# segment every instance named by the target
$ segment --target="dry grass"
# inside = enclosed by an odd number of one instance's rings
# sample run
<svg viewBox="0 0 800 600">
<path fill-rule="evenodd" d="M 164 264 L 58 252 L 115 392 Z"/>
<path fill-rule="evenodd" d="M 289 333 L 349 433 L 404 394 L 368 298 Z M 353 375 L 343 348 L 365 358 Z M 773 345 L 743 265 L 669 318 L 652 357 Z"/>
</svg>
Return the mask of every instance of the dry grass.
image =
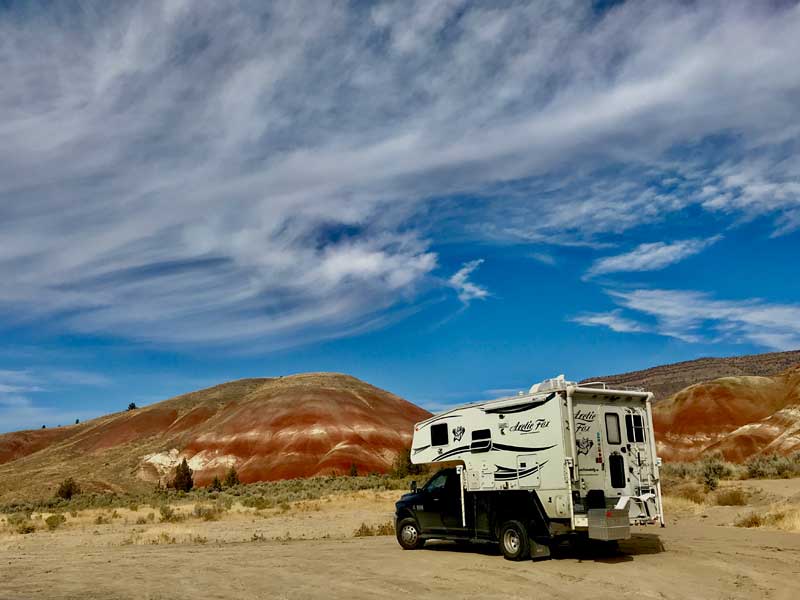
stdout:
<svg viewBox="0 0 800 600">
<path fill-rule="evenodd" d="M 729 488 L 717 491 L 714 497 L 715 503 L 719 506 L 744 506 L 748 504 L 750 496 L 747 492 L 739 488 Z"/>
<path fill-rule="evenodd" d="M 362 537 L 379 536 L 394 535 L 395 533 L 394 525 L 391 521 L 373 526 L 362 522 L 361 526 L 353 532 L 353 537 Z"/>
<path fill-rule="evenodd" d="M 776 505 L 763 512 L 759 512 L 753 511 L 745 515 L 740 516 L 734 521 L 734 525 L 738 527 L 751 528 L 770 528 L 793 532 L 800 532 L 800 507 L 789 505 Z"/>
</svg>

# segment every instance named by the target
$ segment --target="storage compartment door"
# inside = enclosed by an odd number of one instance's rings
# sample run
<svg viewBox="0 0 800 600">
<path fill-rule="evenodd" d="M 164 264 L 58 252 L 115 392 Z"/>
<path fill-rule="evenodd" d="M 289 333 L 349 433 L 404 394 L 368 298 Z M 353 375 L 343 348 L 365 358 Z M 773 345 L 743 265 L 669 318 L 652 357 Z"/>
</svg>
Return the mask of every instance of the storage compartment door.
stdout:
<svg viewBox="0 0 800 600">
<path fill-rule="evenodd" d="M 517 455 L 517 478 L 520 487 L 528 488 L 539 487 L 540 483 L 540 473 L 536 455 Z"/>
</svg>

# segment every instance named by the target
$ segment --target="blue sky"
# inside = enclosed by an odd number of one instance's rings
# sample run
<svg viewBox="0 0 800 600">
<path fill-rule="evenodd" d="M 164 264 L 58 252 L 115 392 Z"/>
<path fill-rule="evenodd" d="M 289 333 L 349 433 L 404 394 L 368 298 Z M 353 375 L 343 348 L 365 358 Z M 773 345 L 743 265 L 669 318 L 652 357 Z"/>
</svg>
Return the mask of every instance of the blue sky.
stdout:
<svg viewBox="0 0 800 600">
<path fill-rule="evenodd" d="M 236 378 L 322 370 L 348 372 L 430 408 L 509 393 L 560 372 L 575 380 L 709 355 L 728 355 L 800 348 L 798 257 L 800 246 L 800 7 L 789 2 L 473 3 L 457 1 L 383 3 L 241 3 L 234 9 L 181 1 L 115 4 L 6 2 L 0 8 L 0 430 L 65 424 Z"/>
</svg>

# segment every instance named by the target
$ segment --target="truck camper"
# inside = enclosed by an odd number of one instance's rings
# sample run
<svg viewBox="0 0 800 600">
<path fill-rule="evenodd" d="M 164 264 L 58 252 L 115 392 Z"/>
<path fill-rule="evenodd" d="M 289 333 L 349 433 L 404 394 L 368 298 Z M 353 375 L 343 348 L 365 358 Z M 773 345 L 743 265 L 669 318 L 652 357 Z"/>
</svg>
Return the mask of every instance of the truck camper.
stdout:
<svg viewBox="0 0 800 600">
<path fill-rule="evenodd" d="M 552 543 L 571 535 L 612 542 L 630 537 L 631 525 L 664 524 L 659 471 L 651 409 L 652 394 L 638 389 L 611 389 L 602 382 L 576 384 L 565 380 L 563 375 L 532 386 L 528 392 L 520 395 L 456 407 L 415 424 L 410 459 L 415 464 L 457 463 L 457 466 L 438 471 L 422 488 L 413 488 L 396 503 L 396 529 L 398 541 L 405 550 L 419 548 L 429 539 L 449 539 L 499 543 L 503 555 L 509 560 L 548 557 Z"/>
</svg>

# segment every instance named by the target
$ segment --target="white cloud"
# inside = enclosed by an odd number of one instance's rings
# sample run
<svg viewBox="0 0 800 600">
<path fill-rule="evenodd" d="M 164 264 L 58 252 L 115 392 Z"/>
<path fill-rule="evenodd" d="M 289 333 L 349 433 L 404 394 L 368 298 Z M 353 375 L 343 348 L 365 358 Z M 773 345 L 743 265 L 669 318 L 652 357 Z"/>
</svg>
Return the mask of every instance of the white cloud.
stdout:
<svg viewBox="0 0 800 600">
<path fill-rule="evenodd" d="M 621 310 L 613 310 L 615 311 L 596 313 L 586 313 L 571 319 L 574 322 L 587 326 L 601 326 L 606 327 L 616 332 L 625 333 L 636 333 L 647 332 L 648 328 L 644 325 L 638 322 L 621 315 Z"/>
<path fill-rule="evenodd" d="M 788 350 L 800 347 L 800 305 L 771 303 L 760 299 L 732 300 L 719 300 L 704 292 L 687 290 L 639 289 L 630 291 L 612 291 L 608 292 L 621 307 L 655 322 L 651 325 L 640 323 L 621 315 L 621 310 L 577 317 L 575 321 L 585 325 L 602 325 L 621 332 L 641 332 L 648 331 L 675 338 L 691 343 L 725 341 L 736 343 L 747 343 L 775 350 Z"/>
<path fill-rule="evenodd" d="M 667 243 L 663 242 L 647 243 L 641 244 L 631 251 L 623 254 L 606 257 L 596 260 L 586 274 L 587 279 L 602 274 L 621 272 L 635 272 L 659 270 L 699 253 L 720 240 L 722 236 L 715 236 L 705 239 L 688 239 Z"/>
<path fill-rule="evenodd" d="M 487 289 L 471 281 L 469 276 L 485 261 L 482 259 L 478 259 L 466 263 L 455 273 L 449 278 L 448 282 L 457 292 L 458 298 L 463 304 L 467 305 L 473 300 L 480 299 L 484 299 L 490 295 Z"/>
<path fill-rule="evenodd" d="M 658 2 L 626 3 L 598 17 L 588 2 L 518 3 L 503 10 L 457 2 L 418 2 L 365 6 L 336 3 L 256 3 L 231 9 L 214 3 L 126 3 L 108 11 L 74 11 L 56 3 L 34 19 L 5 10 L 0 17 L 0 228 L 0 308 L 7 319 L 31 322 L 45 317 L 58 329 L 116 335 L 162 343 L 262 344 L 271 348 L 348 334 L 385 323 L 439 280 L 431 276 L 438 264 L 430 241 L 454 237 L 596 245 L 603 234 L 623 232 L 695 204 L 731 215 L 776 215 L 781 232 L 800 225 L 795 181 L 800 170 L 791 160 L 798 114 L 800 6 L 770 7 L 719 1 L 691 6 Z M 688 166 L 669 151 L 721 136 L 735 139 L 723 157 L 715 147 Z M 651 173 L 684 181 L 688 190 L 722 185 L 719 196 L 676 194 L 641 180 Z M 756 177 L 735 181 L 738 166 L 753 163 L 753 156 L 765 157 Z M 466 202 L 441 199 L 466 193 L 476 197 Z M 619 165 L 628 165 L 629 180 L 619 176 Z"/>
</svg>

